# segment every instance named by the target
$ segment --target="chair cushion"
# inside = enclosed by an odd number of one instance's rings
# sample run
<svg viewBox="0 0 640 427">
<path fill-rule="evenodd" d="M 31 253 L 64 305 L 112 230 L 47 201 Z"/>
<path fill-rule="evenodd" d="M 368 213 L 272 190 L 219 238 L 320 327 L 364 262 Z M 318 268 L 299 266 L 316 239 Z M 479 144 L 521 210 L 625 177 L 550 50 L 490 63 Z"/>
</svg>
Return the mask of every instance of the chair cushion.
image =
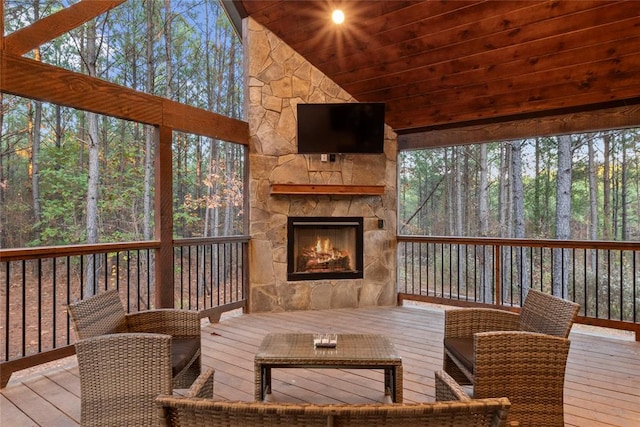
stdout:
<svg viewBox="0 0 640 427">
<path fill-rule="evenodd" d="M 452 356 L 456 358 L 469 372 L 473 373 L 475 361 L 474 352 L 474 343 L 473 336 L 469 338 L 445 338 L 443 343 L 445 348 L 450 352 Z"/>
<path fill-rule="evenodd" d="M 173 338 L 171 343 L 172 369 L 172 374 L 174 377 L 185 369 L 190 361 L 195 357 L 200 348 L 200 337 L 195 338 Z"/>
</svg>

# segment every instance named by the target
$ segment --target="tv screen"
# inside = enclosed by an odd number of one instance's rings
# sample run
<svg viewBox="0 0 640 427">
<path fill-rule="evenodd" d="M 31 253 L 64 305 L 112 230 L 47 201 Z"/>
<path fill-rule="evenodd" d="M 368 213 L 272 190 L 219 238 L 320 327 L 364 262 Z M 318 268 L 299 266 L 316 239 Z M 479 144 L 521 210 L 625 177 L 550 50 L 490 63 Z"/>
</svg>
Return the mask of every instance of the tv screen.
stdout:
<svg viewBox="0 0 640 427">
<path fill-rule="evenodd" d="M 304 154 L 321 153 L 349 153 L 372 154 L 384 152 L 384 125 L 385 103 L 343 103 L 329 104 L 298 104 L 297 108 L 298 118 L 298 131 L 297 135 L 298 153 Z"/>
</svg>

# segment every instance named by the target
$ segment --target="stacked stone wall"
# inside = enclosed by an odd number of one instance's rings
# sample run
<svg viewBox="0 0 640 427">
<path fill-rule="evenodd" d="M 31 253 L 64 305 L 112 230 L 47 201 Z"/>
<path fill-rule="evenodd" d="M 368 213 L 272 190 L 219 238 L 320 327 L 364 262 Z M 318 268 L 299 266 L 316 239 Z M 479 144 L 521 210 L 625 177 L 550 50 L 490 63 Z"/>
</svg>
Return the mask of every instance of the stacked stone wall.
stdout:
<svg viewBox="0 0 640 427">
<path fill-rule="evenodd" d="M 246 96 L 250 138 L 249 178 L 250 266 L 250 309 L 254 312 L 262 312 L 392 305 L 396 303 L 396 167 L 397 137 L 390 128 L 385 127 L 385 153 L 372 155 L 336 155 L 336 162 L 322 162 L 319 155 L 297 155 L 296 130 L 296 108 L 299 103 L 356 102 L 351 96 L 310 64 L 272 33 L 248 17 L 244 23 Z M 364 218 L 364 278 L 352 280 L 287 281 L 287 216 L 351 216 Z M 382 196 L 271 195 L 271 184 L 384 185 L 385 191 Z M 380 219 L 385 223 L 382 229 L 377 227 Z"/>
</svg>

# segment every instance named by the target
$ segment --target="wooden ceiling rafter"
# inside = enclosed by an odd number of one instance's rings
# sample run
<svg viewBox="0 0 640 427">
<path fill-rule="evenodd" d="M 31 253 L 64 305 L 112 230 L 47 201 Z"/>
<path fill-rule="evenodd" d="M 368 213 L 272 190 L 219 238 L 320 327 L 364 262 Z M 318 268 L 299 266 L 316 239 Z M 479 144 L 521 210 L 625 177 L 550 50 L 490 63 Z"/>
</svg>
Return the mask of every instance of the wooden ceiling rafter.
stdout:
<svg viewBox="0 0 640 427">
<path fill-rule="evenodd" d="M 17 30 L 5 37 L 5 48 L 7 51 L 17 55 L 22 55 L 58 37 L 116 7 L 125 2 L 127 0 L 83 0 L 53 14 L 43 18 L 22 29 Z"/>
</svg>

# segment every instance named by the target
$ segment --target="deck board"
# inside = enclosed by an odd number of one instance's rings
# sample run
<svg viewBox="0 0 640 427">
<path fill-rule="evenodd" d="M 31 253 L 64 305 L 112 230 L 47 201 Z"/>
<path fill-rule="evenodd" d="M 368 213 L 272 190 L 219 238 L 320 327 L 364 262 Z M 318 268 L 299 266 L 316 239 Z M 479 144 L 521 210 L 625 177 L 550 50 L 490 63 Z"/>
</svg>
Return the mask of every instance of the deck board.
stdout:
<svg viewBox="0 0 640 427">
<path fill-rule="evenodd" d="M 204 325 L 202 331 L 203 365 L 216 368 L 214 392 L 217 400 L 253 400 L 254 390 L 253 357 L 263 337 L 269 332 L 307 332 L 382 333 L 390 338 L 403 358 L 404 402 L 433 401 L 435 396 L 433 372 L 442 366 L 443 310 L 434 306 L 406 306 L 363 309 L 346 309 L 246 315 L 224 315 L 220 323 Z M 565 420 L 567 426 L 585 427 L 600 426 L 640 427 L 640 343 L 625 337 L 595 335 L 576 325 L 570 336 L 572 343 L 568 361 L 565 389 Z M 80 386 L 75 356 L 56 367 L 24 376 L 18 374 L 0 394 L 0 424 L 16 426 L 78 426 L 80 411 Z M 346 403 L 360 403 L 384 401 L 381 370 L 295 369 L 273 369 L 273 401 L 281 402 Z"/>
</svg>

